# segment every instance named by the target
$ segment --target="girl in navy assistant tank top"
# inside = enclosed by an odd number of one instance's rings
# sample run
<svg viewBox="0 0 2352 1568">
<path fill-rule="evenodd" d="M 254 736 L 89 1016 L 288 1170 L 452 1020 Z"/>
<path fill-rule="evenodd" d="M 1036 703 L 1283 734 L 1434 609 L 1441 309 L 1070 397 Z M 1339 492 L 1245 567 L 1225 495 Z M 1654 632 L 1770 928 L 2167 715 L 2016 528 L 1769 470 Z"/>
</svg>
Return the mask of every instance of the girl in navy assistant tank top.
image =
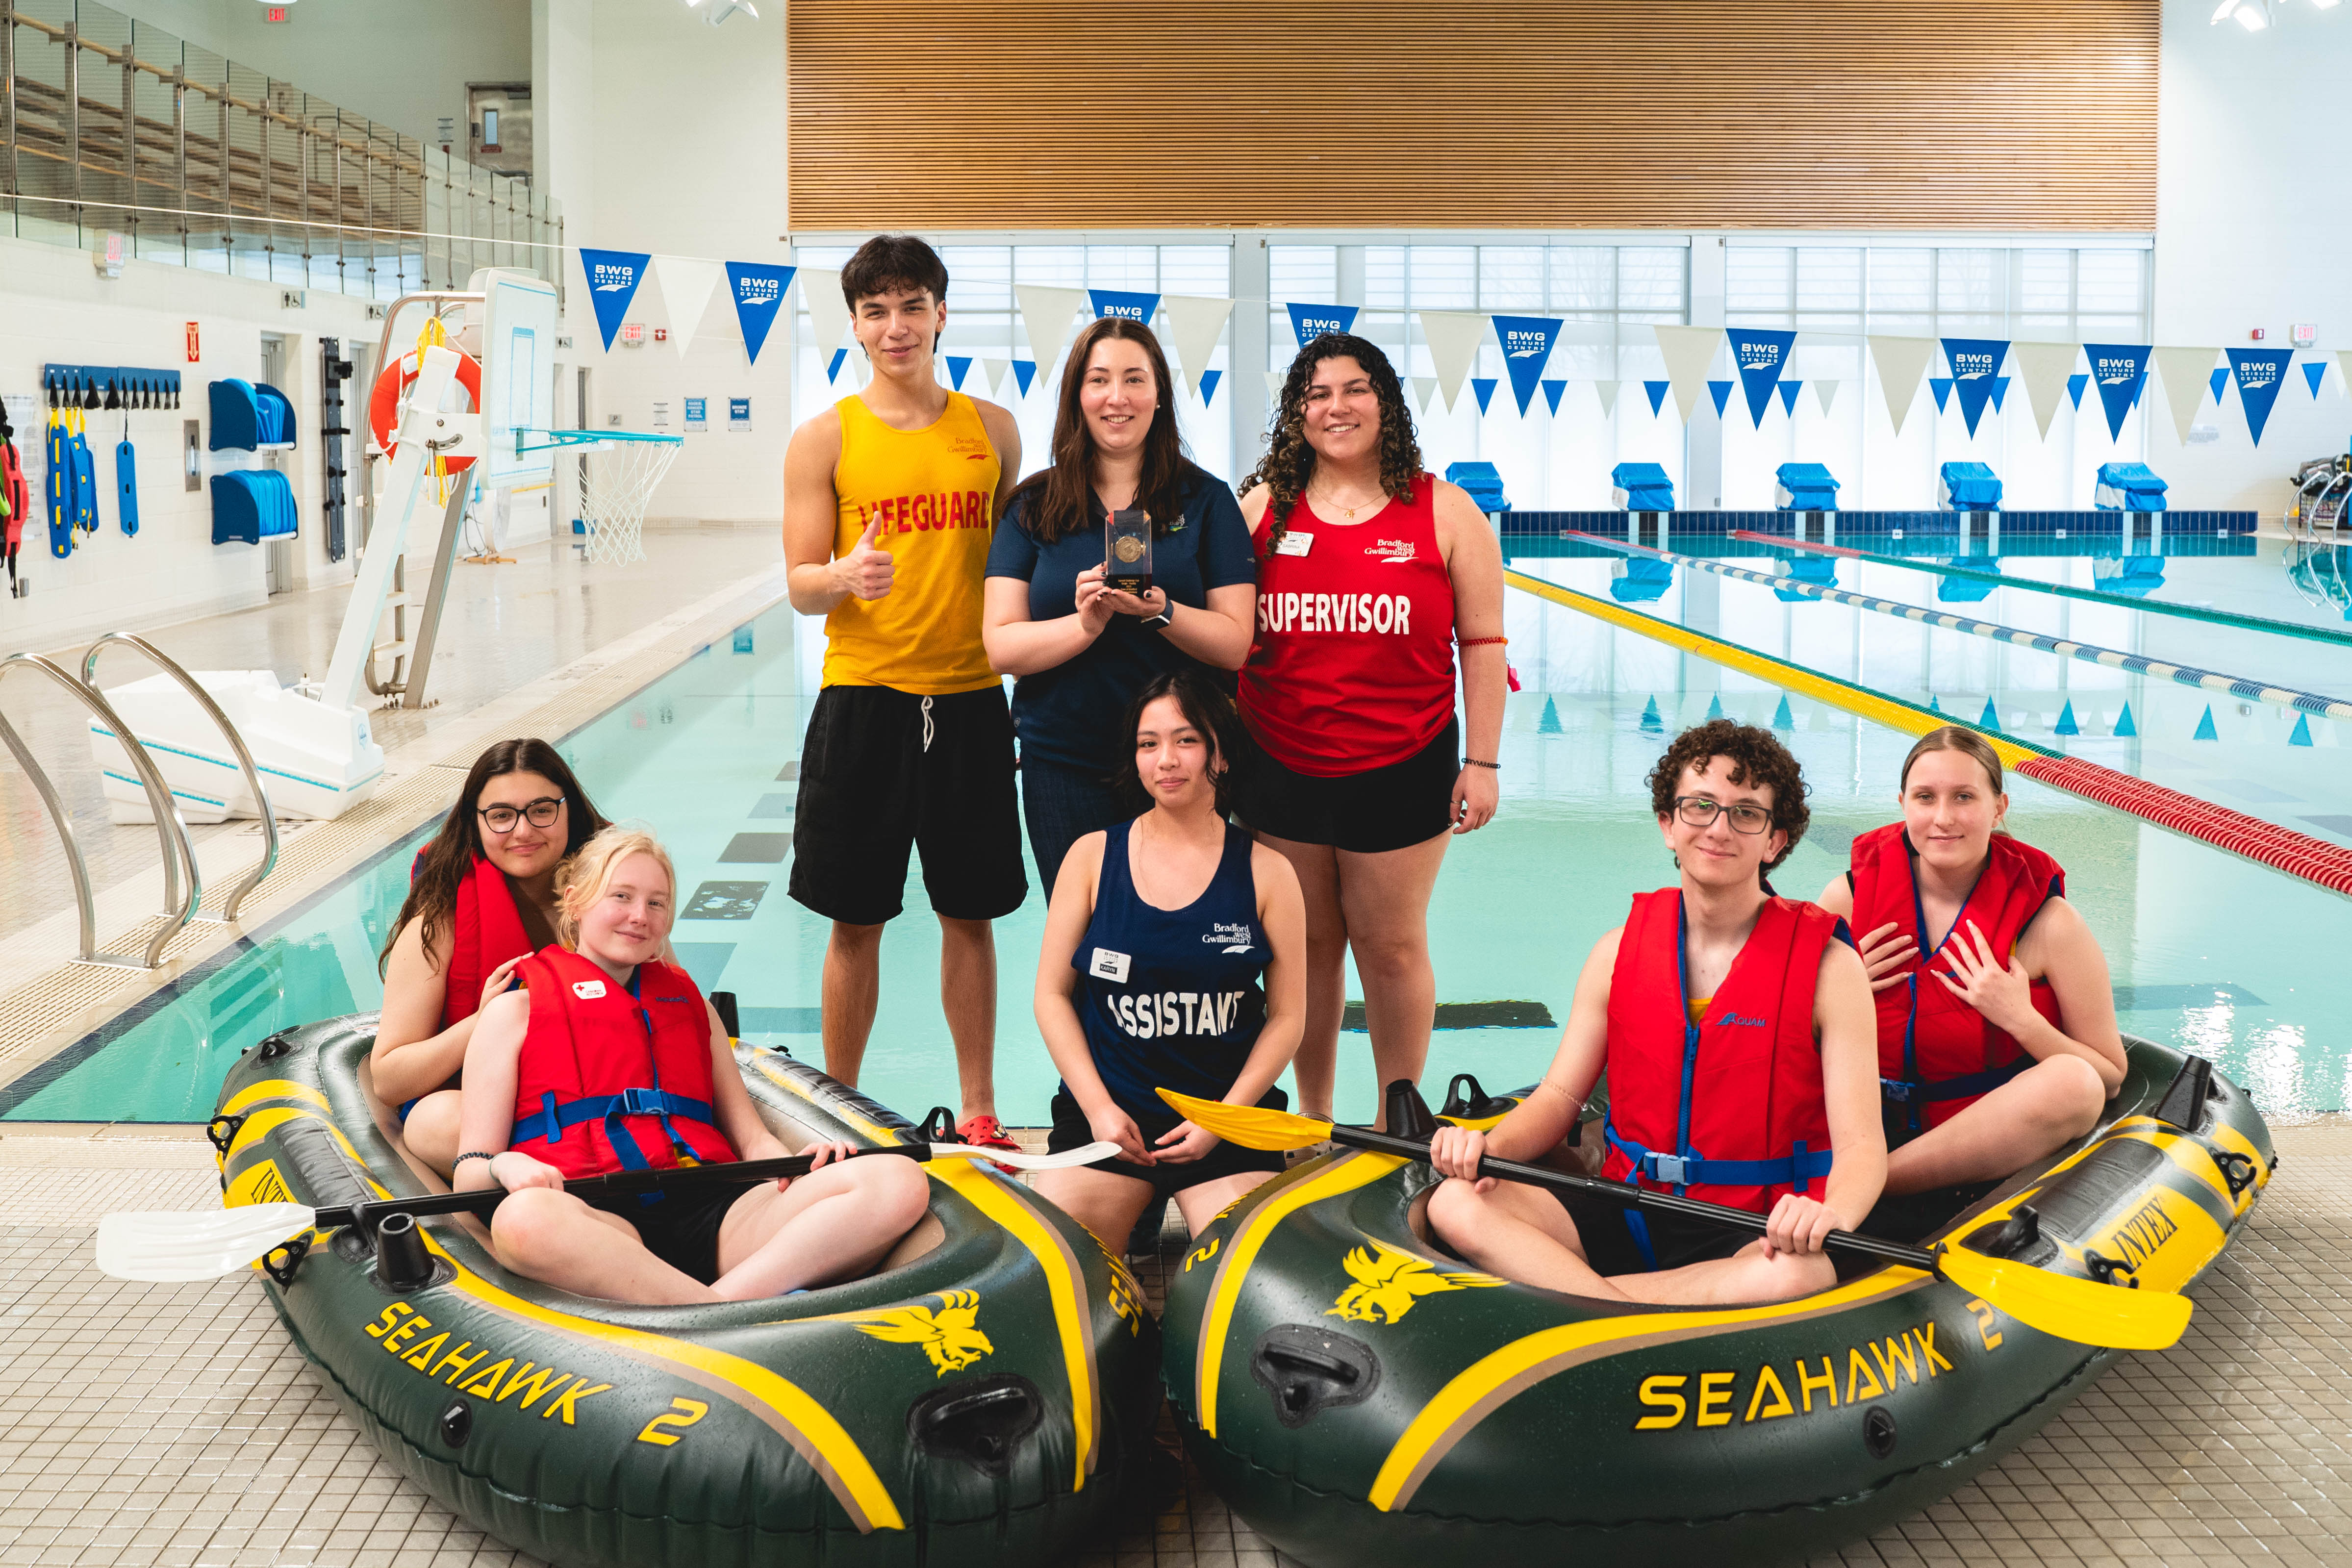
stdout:
<svg viewBox="0 0 2352 1568">
<path fill-rule="evenodd" d="M 1128 714 L 1135 778 L 1155 805 L 1139 818 L 1080 838 L 1065 859 L 1053 893 L 1035 993 L 1035 1016 L 1064 1081 L 1054 1100 L 1050 1149 L 1057 1152 L 1097 1140 L 1118 1143 L 1123 1157 L 1094 1167 L 1041 1174 L 1037 1190 L 1104 1238 L 1125 1238 L 1150 1204 L 1175 1196 L 1192 1231 L 1283 1166 L 1279 1153 L 1240 1149 L 1182 1120 L 1156 1093 L 1161 1088 L 1230 1103 L 1287 1106 L 1275 1081 L 1290 1064 L 1304 1022 L 1304 908 L 1296 875 L 1285 858 L 1223 820 L 1226 759 L 1233 754 L 1239 724 L 1229 702 L 1199 675 L 1184 670 L 1149 682 Z"/>
</svg>

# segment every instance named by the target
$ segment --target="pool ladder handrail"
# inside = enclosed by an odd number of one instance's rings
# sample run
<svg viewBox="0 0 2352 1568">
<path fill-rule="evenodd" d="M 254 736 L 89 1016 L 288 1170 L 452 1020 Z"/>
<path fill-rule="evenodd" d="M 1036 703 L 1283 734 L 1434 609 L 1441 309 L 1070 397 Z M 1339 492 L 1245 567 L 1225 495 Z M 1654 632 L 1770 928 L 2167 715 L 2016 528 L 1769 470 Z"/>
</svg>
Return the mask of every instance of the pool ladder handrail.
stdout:
<svg viewBox="0 0 2352 1568">
<path fill-rule="evenodd" d="M 121 644 L 142 653 L 163 673 L 173 679 L 215 724 L 230 745 L 255 801 L 265 840 L 264 855 L 255 868 L 227 894 L 216 923 L 234 922 L 243 901 L 273 869 L 280 849 L 277 822 L 257 764 L 243 737 L 220 707 L 181 665 L 139 634 L 116 631 L 103 635 L 86 651 L 81 667 L 81 683 L 96 691 L 94 675 L 99 658 L 109 644 Z M 215 919 L 198 913 L 194 918 L 209 921 Z"/>
<path fill-rule="evenodd" d="M 2316 543 L 2319 525 L 2315 516 L 2318 509 L 2333 496 L 2336 505 L 2326 524 L 2332 532 L 2346 527 L 2347 509 L 2352 509 L 2352 469 L 2340 461 L 2326 468 L 2315 469 L 2298 484 L 2295 498 L 2283 521 L 2289 525 L 2286 531 L 2292 537 L 2293 524 L 2301 523 L 2305 537 Z"/>
<path fill-rule="evenodd" d="M 68 812 L 47 774 L 14 727 L 0 713 L 0 738 L 31 778 L 61 836 L 76 891 L 79 919 L 79 963 L 103 967 L 152 970 L 160 967 L 163 949 L 195 918 L 202 896 L 197 861 L 170 790 L 151 756 L 100 693 L 50 659 L 37 654 L 22 652 L 0 659 L 0 684 L 17 668 L 35 668 L 64 688 L 120 737 L 148 795 L 163 849 L 165 883 L 164 922 L 149 940 L 143 959 L 97 950 L 94 900 L 86 864 Z M 184 899 L 180 893 L 180 869 L 184 861 L 187 871 Z"/>
</svg>

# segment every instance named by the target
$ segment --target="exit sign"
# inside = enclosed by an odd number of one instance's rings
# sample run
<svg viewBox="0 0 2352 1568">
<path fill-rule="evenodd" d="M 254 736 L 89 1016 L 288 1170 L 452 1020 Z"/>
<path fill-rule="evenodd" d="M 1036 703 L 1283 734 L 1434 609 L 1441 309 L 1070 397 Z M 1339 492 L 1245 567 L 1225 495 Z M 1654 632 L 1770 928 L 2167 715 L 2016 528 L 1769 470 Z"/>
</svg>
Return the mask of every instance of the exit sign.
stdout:
<svg viewBox="0 0 2352 1568">
<path fill-rule="evenodd" d="M 264 23 L 286 23 L 290 21 L 291 8 L 286 5 L 270 5 L 265 7 L 263 17 Z"/>
</svg>

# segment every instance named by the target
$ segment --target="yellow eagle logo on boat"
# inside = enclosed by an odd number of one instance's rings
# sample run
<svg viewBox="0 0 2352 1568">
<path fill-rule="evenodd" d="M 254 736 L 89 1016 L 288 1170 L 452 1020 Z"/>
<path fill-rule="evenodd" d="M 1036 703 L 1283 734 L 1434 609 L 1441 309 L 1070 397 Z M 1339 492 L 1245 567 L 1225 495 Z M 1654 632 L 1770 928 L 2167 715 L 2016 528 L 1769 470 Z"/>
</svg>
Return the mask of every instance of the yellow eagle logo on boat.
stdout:
<svg viewBox="0 0 2352 1568">
<path fill-rule="evenodd" d="M 940 1292 L 939 1310 L 921 1305 L 896 1308 L 856 1321 L 862 1332 L 885 1342 L 920 1344 L 940 1375 L 965 1369 L 993 1352 L 992 1342 L 975 1326 L 980 1296 L 971 1290 Z"/>
<path fill-rule="evenodd" d="M 1346 1271 L 1356 1280 L 1325 1314 L 1368 1323 L 1395 1323 L 1403 1317 L 1422 1296 L 1467 1288 L 1504 1285 L 1502 1278 L 1483 1272 L 1441 1270 L 1428 1260 L 1368 1237 L 1370 1249 L 1360 1246 L 1350 1250 L 1342 1261 Z"/>
</svg>

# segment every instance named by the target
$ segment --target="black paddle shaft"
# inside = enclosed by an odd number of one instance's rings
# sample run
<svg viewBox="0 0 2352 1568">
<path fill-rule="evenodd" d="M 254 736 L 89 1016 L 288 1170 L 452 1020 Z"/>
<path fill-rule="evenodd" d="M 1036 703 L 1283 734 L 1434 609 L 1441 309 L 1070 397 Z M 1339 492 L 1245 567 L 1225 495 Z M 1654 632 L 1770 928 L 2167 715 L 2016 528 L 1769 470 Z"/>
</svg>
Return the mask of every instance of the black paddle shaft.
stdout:
<svg viewBox="0 0 2352 1568">
<path fill-rule="evenodd" d="M 1641 1188 L 1628 1184 L 1578 1175 L 1488 1155 L 1482 1158 L 1478 1174 L 1580 1194 L 1621 1205 L 1763 1234 L 1767 1228 L 1768 1217 L 1753 1212 Z M 1934 1272 L 1936 1262 L 1931 1252 L 1913 1245 L 1834 1229 L 1824 1238 L 1824 1246 Z M 1364 1128 L 1334 1125 L 1330 1137 L 1337 1143 L 1425 1161 L 1429 1154 L 1429 1141 L 1398 1136 Z"/>
<path fill-rule="evenodd" d="M 703 1184 L 801 1176 L 811 1169 L 811 1156 L 803 1154 L 745 1162 L 727 1162 L 619 1173 L 566 1182 L 562 1191 L 589 1201 Z M 419 1217 L 492 1209 L 509 1194 L 507 1189 L 495 1185 L 484 1188 L 320 1208 L 315 1212 L 314 1226 L 320 1230 L 352 1225 L 372 1234 L 375 1225 L 389 1215 L 404 1213 Z M 929 1142 L 856 1150 L 850 1157 L 886 1154 L 929 1161 L 933 1151 Z"/>
</svg>

